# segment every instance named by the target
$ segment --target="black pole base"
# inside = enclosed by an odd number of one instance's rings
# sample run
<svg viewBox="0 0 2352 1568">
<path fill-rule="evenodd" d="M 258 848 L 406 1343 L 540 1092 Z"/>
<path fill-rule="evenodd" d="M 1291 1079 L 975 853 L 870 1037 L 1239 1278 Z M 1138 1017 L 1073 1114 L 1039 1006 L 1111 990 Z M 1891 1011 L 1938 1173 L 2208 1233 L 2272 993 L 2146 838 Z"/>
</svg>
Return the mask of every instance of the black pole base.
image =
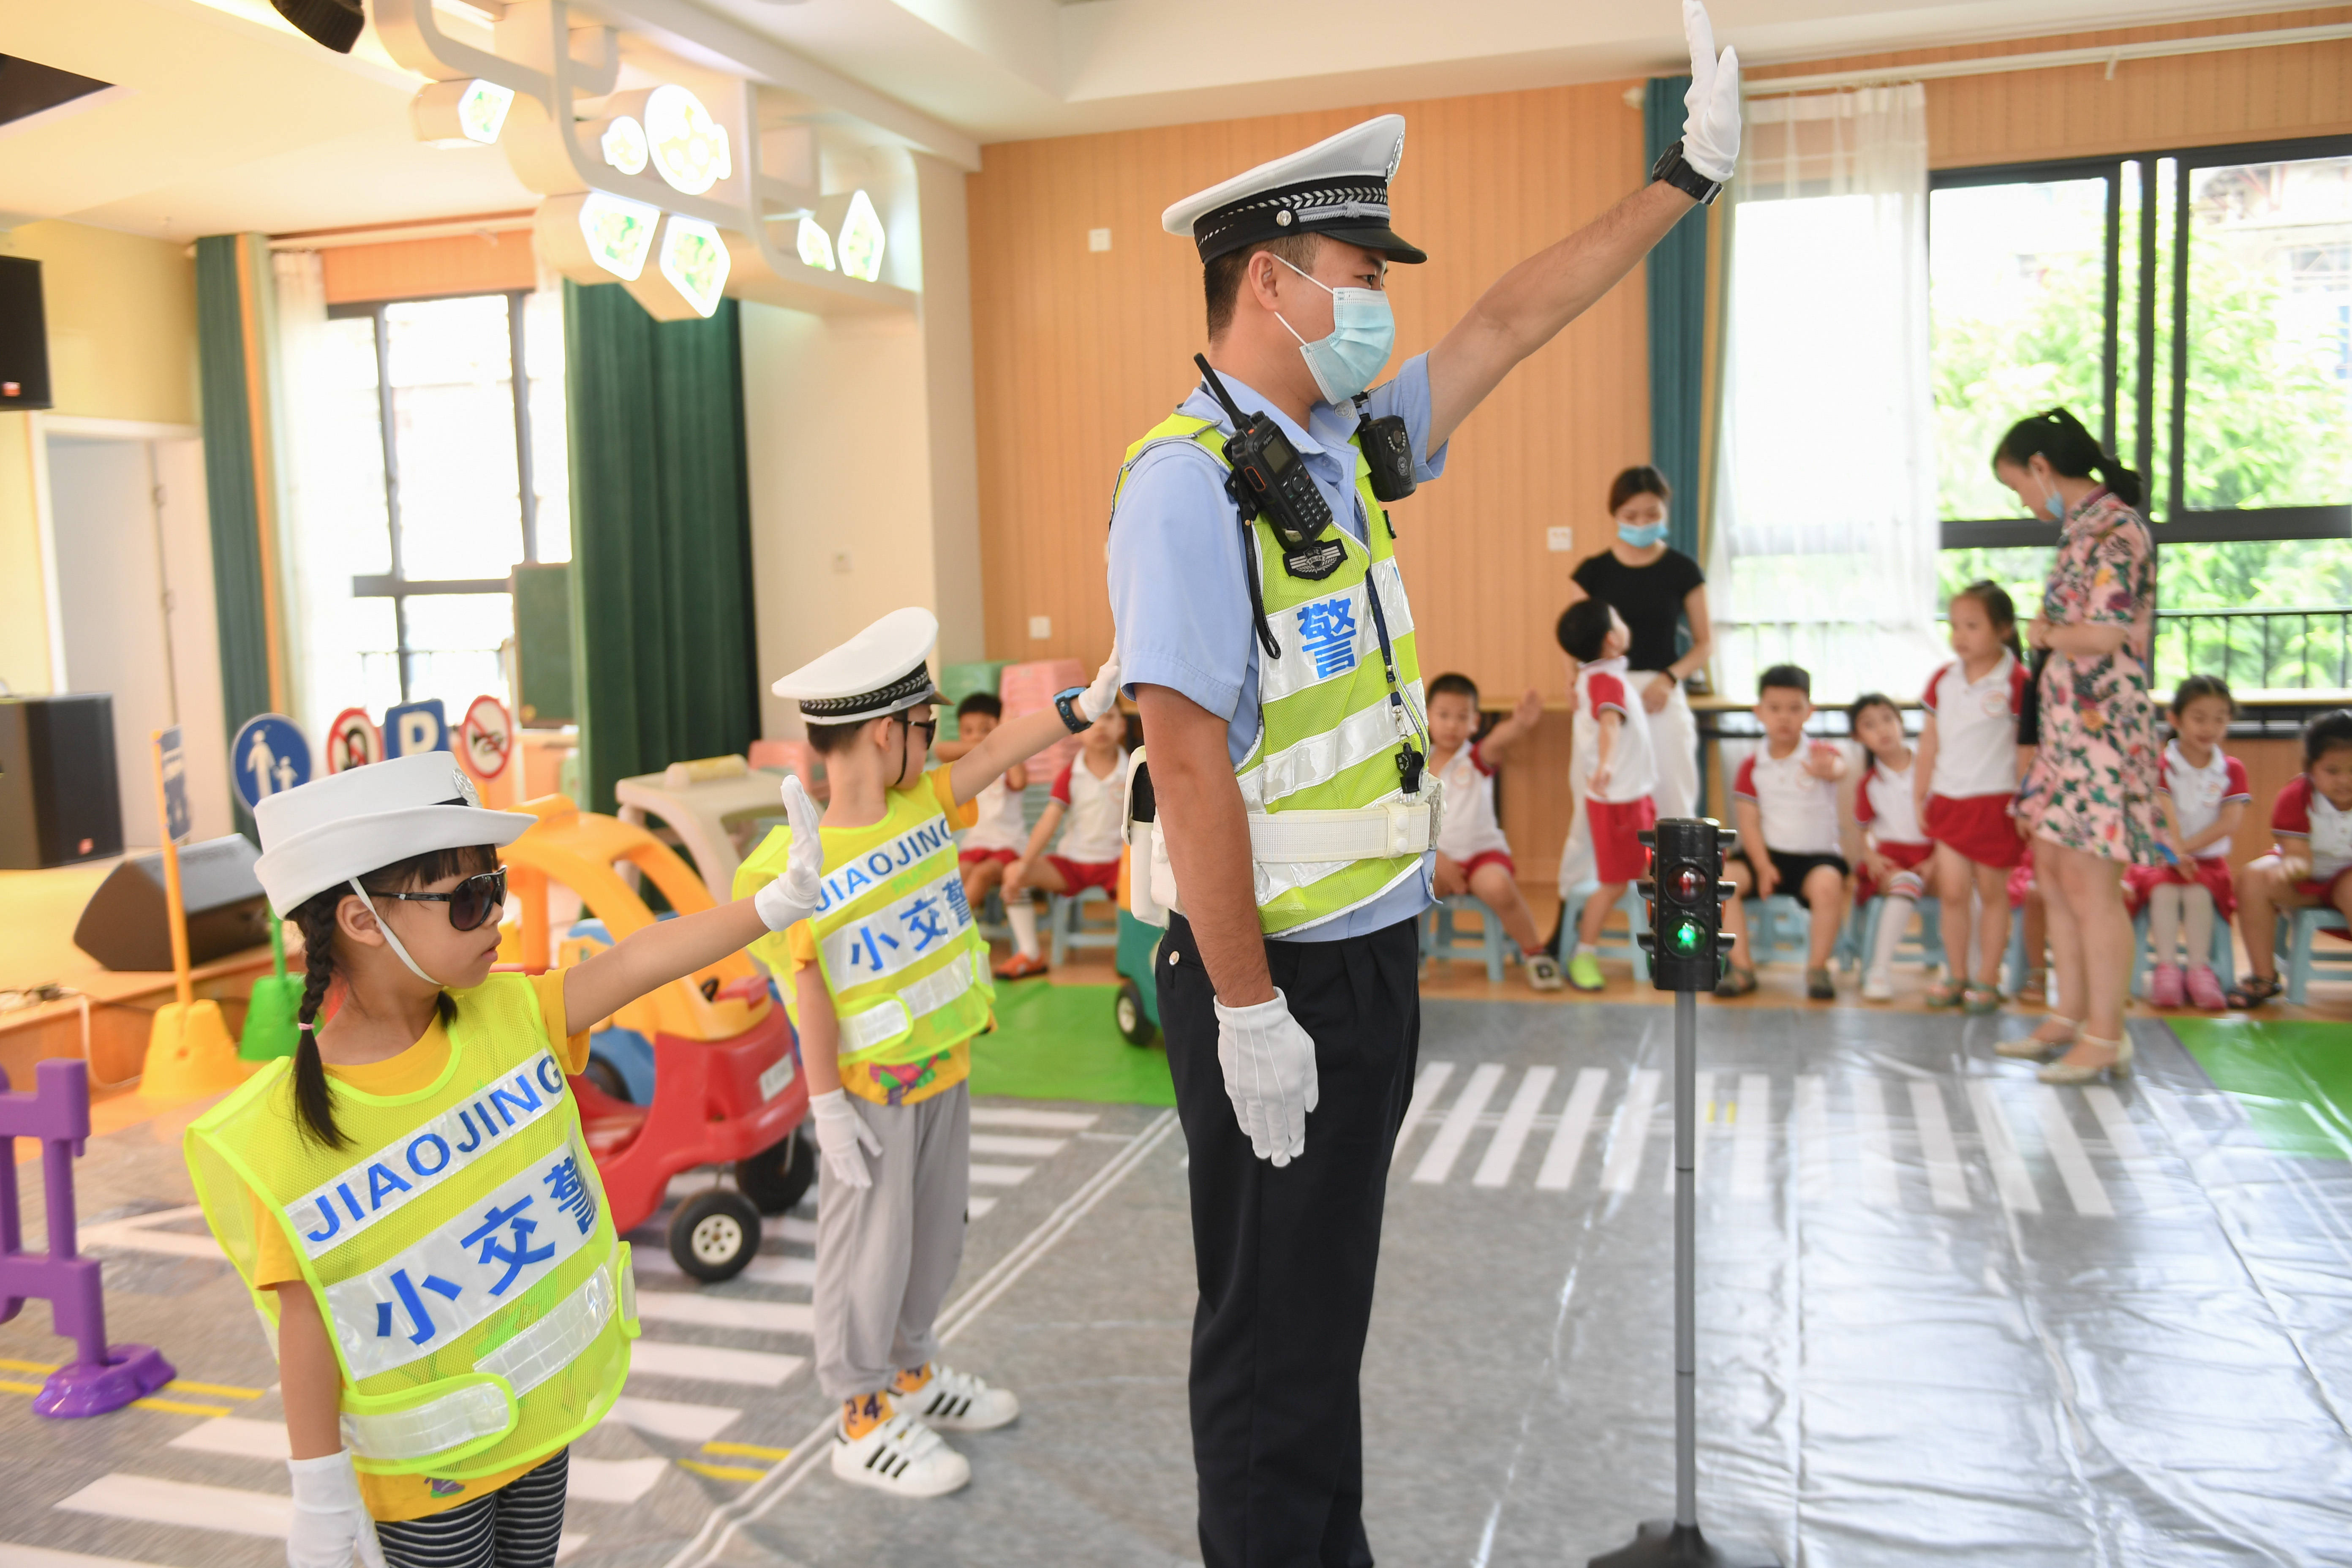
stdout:
<svg viewBox="0 0 2352 1568">
<path fill-rule="evenodd" d="M 1782 1568 L 1778 1558 L 1769 1550 L 1745 1542 L 1715 1542 L 1707 1541 L 1696 1525 L 1678 1526 L 1670 1521 L 1643 1521 L 1633 1543 L 1589 1560 L 1588 1568 Z"/>
</svg>

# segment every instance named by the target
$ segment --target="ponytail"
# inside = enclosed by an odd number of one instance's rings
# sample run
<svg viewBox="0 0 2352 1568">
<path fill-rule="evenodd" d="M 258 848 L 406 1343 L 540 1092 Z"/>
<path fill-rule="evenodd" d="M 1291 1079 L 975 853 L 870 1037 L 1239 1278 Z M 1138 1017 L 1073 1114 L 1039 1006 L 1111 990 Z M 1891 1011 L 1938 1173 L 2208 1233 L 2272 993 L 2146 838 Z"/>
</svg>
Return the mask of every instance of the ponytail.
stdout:
<svg viewBox="0 0 2352 1568">
<path fill-rule="evenodd" d="M 2021 420 L 2012 426 L 1995 449 L 1994 461 L 2023 468 L 2036 454 L 2042 457 L 2059 475 L 2071 478 L 2095 477 L 2125 505 L 2137 509 L 2142 504 L 2145 489 L 2141 476 L 2102 450 L 2096 439 L 2070 410 L 2061 405 Z"/>
<path fill-rule="evenodd" d="M 335 1123 L 331 1089 L 316 1038 L 315 1025 L 335 974 L 333 950 L 337 910 L 345 892 L 341 887 L 322 891 L 297 908 L 292 917 L 303 935 L 306 963 L 304 989 L 298 1011 L 298 1044 L 293 1060 L 292 1087 L 296 1121 L 302 1134 L 330 1149 L 347 1148 L 351 1139 Z"/>
</svg>

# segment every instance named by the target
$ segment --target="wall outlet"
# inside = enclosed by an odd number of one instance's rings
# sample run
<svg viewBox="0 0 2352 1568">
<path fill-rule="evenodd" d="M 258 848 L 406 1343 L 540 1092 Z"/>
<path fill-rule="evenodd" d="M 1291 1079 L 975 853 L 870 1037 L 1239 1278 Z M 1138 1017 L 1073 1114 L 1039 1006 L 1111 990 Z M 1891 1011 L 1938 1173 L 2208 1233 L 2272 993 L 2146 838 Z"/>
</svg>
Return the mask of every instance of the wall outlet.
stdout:
<svg viewBox="0 0 2352 1568">
<path fill-rule="evenodd" d="M 1031 616 L 1028 620 L 1028 634 L 1031 640 L 1049 640 L 1053 635 L 1051 616 Z"/>
<path fill-rule="evenodd" d="M 832 557 L 832 570 L 838 574 L 850 574 L 853 570 L 853 558 L 850 551 L 835 551 Z"/>
<path fill-rule="evenodd" d="M 1572 552 L 1575 547 L 1574 531 L 1571 527 L 1549 527 L 1546 531 L 1548 552 Z"/>
<path fill-rule="evenodd" d="M 1109 252 L 1112 247 L 1111 229 L 1106 227 L 1090 228 L 1087 233 L 1087 247 L 1089 252 L 1097 253 Z"/>
</svg>

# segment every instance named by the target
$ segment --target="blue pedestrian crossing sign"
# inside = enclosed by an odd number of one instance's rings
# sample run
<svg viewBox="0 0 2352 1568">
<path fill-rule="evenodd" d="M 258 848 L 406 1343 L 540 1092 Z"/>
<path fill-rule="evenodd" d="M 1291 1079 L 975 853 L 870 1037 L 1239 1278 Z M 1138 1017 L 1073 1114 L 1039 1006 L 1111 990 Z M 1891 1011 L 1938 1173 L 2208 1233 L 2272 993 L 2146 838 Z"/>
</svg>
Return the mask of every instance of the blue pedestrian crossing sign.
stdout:
<svg viewBox="0 0 2352 1568">
<path fill-rule="evenodd" d="M 294 721 L 281 714 L 265 713 L 248 720 L 237 732 L 231 745 L 231 768 L 236 788 L 249 812 L 263 799 L 309 782 L 312 773 L 312 759 L 310 745 Z"/>
<path fill-rule="evenodd" d="M 443 703 L 436 698 L 387 709 L 382 728 L 384 757 L 391 758 L 422 752 L 451 750 L 450 735 Z"/>
<path fill-rule="evenodd" d="M 174 844 L 185 841 L 192 833 L 192 814 L 187 795 L 184 756 L 180 728 L 174 726 L 152 733 L 168 836 Z"/>
</svg>

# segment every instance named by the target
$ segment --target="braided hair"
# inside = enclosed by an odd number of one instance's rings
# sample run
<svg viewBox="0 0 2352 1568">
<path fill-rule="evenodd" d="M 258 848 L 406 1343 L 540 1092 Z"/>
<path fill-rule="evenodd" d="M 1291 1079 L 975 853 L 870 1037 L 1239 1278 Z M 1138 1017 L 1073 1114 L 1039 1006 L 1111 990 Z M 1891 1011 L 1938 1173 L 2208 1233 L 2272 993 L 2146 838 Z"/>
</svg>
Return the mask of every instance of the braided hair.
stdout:
<svg viewBox="0 0 2352 1568">
<path fill-rule="evenodd" d="M 2127 506 L 2138 508 L 2144 497 L 2143 477 L 2102 450 L 2099 442 L 2070 410 L 2059 405 L 2017 422 L 1997 446 L 1993 460 L 2023 469 L 2036 454 L 2042 457 L 2059 475 L 2071 478 L 2097 477 L 2106 489 Z"/>
</svg>

